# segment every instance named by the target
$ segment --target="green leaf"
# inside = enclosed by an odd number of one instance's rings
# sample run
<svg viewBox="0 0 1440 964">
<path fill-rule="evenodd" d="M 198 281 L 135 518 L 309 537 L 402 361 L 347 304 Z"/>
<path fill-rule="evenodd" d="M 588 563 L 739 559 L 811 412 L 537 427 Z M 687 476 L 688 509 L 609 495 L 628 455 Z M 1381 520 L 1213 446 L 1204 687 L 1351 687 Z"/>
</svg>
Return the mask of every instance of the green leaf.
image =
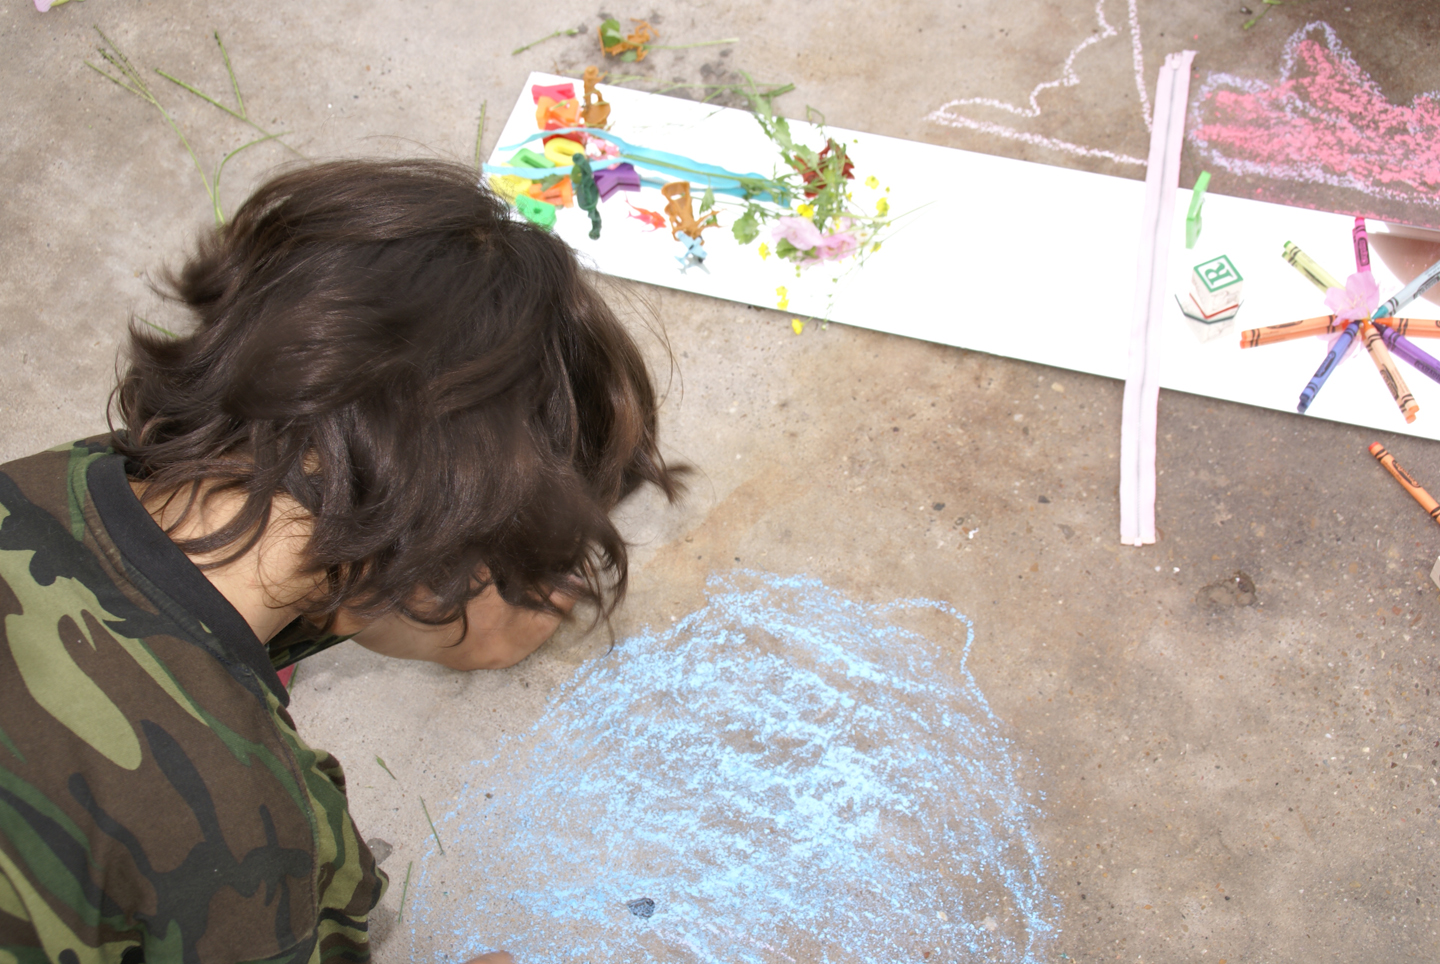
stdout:
<svg viewBox="0 0 1440 964">
<path fill-rule="evenodd" d="M 802 252 L 786 239 L 782 238 L 776 243 L 775 254 L 780 257 L 792 260 Z"/>
<path fill-rule="evenodd" d="M 707 185 L 706 191 L 702 198 L 698 213 L 703 215 L 715 206 L 715 197 L 712 186 Z"/>
<path fill-rule="evenodd" d="M 611 18 L 603 21 L 600 27 L 600 36 L 603 47 L 610 47 L 623 42 L 624 38 L 618 19 Z"/>
<path fill-rule="evenodd" d="M 790 150 L 793 146 L 787 120 L 782 117 L 775 117 L 773 125 L 773 139 L 785 150 Z"/>
<path fill-rule="evenodd" d="M 745 215 L 737 219 L 732 227 L 732 233 L 739 244 L 748 244 L 754 241 L 759 235 L 759 226 L 753 210 L 748 210 Z"/>
<path fill-rule="evenodd" d="M 618 59 L 624 62 L 635 62 L 637 59 L 637 52 L 634 50 L 628 50 L 619 55 Z"/>
</svg>

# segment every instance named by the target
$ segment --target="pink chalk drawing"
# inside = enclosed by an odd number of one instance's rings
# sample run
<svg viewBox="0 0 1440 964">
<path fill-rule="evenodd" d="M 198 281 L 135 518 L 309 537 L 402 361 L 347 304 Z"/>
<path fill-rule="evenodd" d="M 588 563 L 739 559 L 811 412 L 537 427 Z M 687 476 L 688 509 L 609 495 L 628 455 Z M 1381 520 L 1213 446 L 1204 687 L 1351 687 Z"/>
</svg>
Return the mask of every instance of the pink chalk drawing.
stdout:
<svg viewBox="0 0 1440 964">
<path fill-rule="evenodd" d="M 1074 66 L 1077 57 L 1088 48 L 1118 35 L 1117 29 L 1106 20 L 1104 12 L 1106 0 L 1096 0 L 1095 9 L 1097 27 L 1068 53 L 1057 78 L 1040 83 L 1030 92 L 1027 105 L 1017 105 L 987 97 L 975 97 L 952 100 L 927 115 L 926 120 L 958 128 L 973 130 L 1077 156 L 1102 158 L 1128 165 L 1147 166 L 1145 159 L 1063 140 L 972 117 L 959 109 L 978 106 L 1002 111 L 1025 119 L 1035 119 L 1042 115 L 1038 97 L 1051 88 L 1076 86 L 1081 82 Z M 1127 0 L 1132 62 L 1144 122 L 1148 132 L 1152 124 L 1152 112 L 1144 80 L 1144 65 L 1136 0 Z"/>
<path fill-rule="evenodd" d="M 1283 50 L 1279 80 L 1273 83 L 1221 73 L 1209 74 L 1192 109 L 1189 138 L 1207 162 L 1234 174 L 1257 175 L 1354 189 L 1372 197 L 1440 208 L 1440 91 L 1417 95 L 1409 106 L 1391 104 L 1377 83 L 1363 71 L 1328 24 L 1314 21 L 1292 35 Z"/>
</svg>

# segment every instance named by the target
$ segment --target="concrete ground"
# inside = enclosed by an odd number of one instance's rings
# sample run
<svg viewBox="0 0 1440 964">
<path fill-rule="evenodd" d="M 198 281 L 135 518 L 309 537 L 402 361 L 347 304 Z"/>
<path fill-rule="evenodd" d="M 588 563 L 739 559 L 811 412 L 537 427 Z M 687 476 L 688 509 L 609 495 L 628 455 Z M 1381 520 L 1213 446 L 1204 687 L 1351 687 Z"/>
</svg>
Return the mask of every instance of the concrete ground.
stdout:
<svg viewBox="0 0 1440 964">
<path fill-rule="evenodd" d="M 632 593 L 613 625 L 620 641 L 705 607 L 707 576 L 739 568 L 809 577 L 866 606 L 917 596 L 945 602 L 974 621 L 968 664 L 1030 798 L 1053 934 L 1034 946 L 1043 961 L 1435 961 L 1440 757 L 1437 591 L 1428 574 L 1440 544 L 1433 524 L 1365 453 L 1378 437 L 1422 479 L 1440 480 L 1440 449 L 1432 444 L 1173 393 L 1161 393 L 1158 544 L 1138 550 L 1117 545 L 1120 383 L 837 326 L 791 334 L 787 317 L 662 290 L 634 291 L 662 323 L 677 365 L 663 423 L 668 451 L 698 467 L 690 498 L 674 509 L 641 499 L 623 511 L 636 545 Z M 96 24 L 141 67 L 208 170 L 250 130 L 147 71 L 158 66 L 231 103 L 211 31 L 224 38 L 252 118 L 310 156 L 431 153 L 470 159 L 481 103 L 501 117 L 530 69 L 577 71 L 597 59 L 593 6 L 359 3 L 262 4 L 89 0 L 40 13 L 19 0 L 0 7 L 0 183 L 1 456 L 7 459 L 100 430 L 128 314 L 173 321 L 147 289 L 146 274 L 174 261 L 211 216 L 199 175 L 154 108 L 94 74 Z M 739 37 L 736 45 L 655 52 L 633 71 L 666 83 L 795 82 L 783 109 L 820 108 L 834 125 L 1133 177 L 1144 170 L 1055 142 L 1143 158 L 1147 149 L 1125 3 L 1083 0 L 688 5 L 667 1 L 615 15 L 646 15 L 670 44 Z M 343 649 L 301 666 L 293 706 L 303 733 L 348 764 L 355 821 L 379 846 L 394 883 L 376 915 L 377 961 L 460 960 L 504 938 L 397 917 L 402 891 L 437 914 L 446 873 L 483 892 L 490 871 L 436 854 L 426 813 L 448 834 L 472 769 L 533 728 L 609 648 L 604 636 L 570 629 L 513 671 L 465 676 Z M 1193 46 L 1198 78 L 1216 71 L 1274 81 L 1285 41 L 1309 20 L 1325 20 L 1393 104 L 1440 87 L 1436 13 L 1428 7 L 1323 0 L 1274 8 L 1249 31 L 1238 2 L 1142 3 L 1137 11 L 1147 90 L 1166 51 Z M 1218 172 L 1210 189 L 1440 226 L 1440 208 L 1356 191 Z M 1040 94 L 1038 118 L 976 108 L 972 114 L 1048 143 L 925 121 L 946 100 L 984 97 L 1022 104 L 1089 35 L 1098 39 L 1073 61 L 1079 82 Z M 228 211 L 287 153 L 264 144 L 227 165 L 220 195 Z M 914 959 L 983 960 L 961 948 L 933 949 L 916 941 Z M 584 28 L 512 57 L 511 49 L 568 26 Z M 962 638 L 935 641 L 958 662 Z M 1202 165 L 1187 145 L 1184 181 Z"/>
</svg>

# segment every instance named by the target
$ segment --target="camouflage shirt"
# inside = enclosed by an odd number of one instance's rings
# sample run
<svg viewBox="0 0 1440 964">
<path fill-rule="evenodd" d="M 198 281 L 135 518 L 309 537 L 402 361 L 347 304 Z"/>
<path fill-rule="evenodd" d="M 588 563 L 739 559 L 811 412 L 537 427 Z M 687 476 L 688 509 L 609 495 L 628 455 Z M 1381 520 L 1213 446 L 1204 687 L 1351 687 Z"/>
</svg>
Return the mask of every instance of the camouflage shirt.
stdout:
<svg viewBox="0 0 1440 964">
<path fill-rule="evenodd" d="M 348 815 L 340 764 L 301 741 L 286 710 L 288 697 L 250 626 L 153 522 L 129 487 L 122 459 L 95 442 L 83 442 L 0 466 L 0 938 L 0 964 L 64 964 L 268 961 L 367 961 L 366 920 L 385 884 Z"/>
</svg>

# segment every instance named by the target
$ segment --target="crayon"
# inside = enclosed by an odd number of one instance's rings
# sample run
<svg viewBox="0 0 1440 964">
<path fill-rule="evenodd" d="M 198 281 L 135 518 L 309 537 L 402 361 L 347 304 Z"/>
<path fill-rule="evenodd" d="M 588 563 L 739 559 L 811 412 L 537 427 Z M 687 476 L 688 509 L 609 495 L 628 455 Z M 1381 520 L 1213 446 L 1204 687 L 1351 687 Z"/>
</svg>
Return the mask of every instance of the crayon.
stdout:
<svg viewBox="0 0 1440 964">
<path fill-rule="evenodd" d="M 1207 171 L 1202 171 L 1194 186 L 1186 220 L 1186 244 L 1187 250 L 1193 248 L 1202 230 L 1202 210 L 1205 194 L 1212 175 Z"/>
<path fill-rule="evenodd" d="M 1399 465 L 1381 443 L 1377 442 L 1369 445 L 1369 451 L 1424 509 L 1436 522 L 1440 524 L 1440 504 L 1405 470 Z"/>
<path fill-rule="evenodd" d="M 1440 361 L 1421 349 L 1395 329 L 1379 325 L 1381 337 L 1392 352 L 1413 367 L 1436 382 L 1440 382 Z"/>
<path fill-rule="evenodd" d="M 1376 326 L 1368 323 L 1362 323 L 1362 333 L 1365 346 L 1407 424 L 1415 421 L 1419 407 L 1389 353 Z"/>
<path fill-rule="evenodd" d="M 1440 321 L 1428 319 L 1412 319 L 1388 317 L 1377 322 L 1384 327 L 1391 328 L 1398 334 L 1410 337 L 1440 337 Z"/>
<path fill-rule="evenodd" d="M 1325 357 L 1320 366 L 1301 394 L 1297 407 L 1297 412 L 1304 414 L 1316 396 L 1353 342 L 1359 331 L 1361 321 L 1357 319 L 1348 324 Z"/>
<path fill-rule="evenodd" d="M 1369 253 L 1368 235 L 1363 217 L 1357 216 L 1352 231 L 1352 240 L 1354 248 L 1356 267 L 1357 273 L 1369 273 L 1371 269 Z"/>
<path fill-rule="evenodd" d="M 1440 261 L 1437 261 L 1405 286 L 1394 296 L 1378 307 L 1372 317 L 1376 320 L 1390 316 L 1422 295 L 1433 286 L 1440 282 Z"/>
<path fill-rule="evenodd" d="M 1282 257 L 1285 261 L 1293 266 L 1324 292 L 1333 287 L 1344 289 L 1344 285 L 1327 272 L 1297 246 L 1287 241 L 1284 246 Z"/>
<path fill-rule="evenodd" d="M 1344 328 L 1348 322 L 1338 319 L 1332 314 L 1293 322 L 1247 330 L 1240 332 L 1240 348 L 1249 348 L 1316 335 L 1329 334 Z"/>
</svg>

